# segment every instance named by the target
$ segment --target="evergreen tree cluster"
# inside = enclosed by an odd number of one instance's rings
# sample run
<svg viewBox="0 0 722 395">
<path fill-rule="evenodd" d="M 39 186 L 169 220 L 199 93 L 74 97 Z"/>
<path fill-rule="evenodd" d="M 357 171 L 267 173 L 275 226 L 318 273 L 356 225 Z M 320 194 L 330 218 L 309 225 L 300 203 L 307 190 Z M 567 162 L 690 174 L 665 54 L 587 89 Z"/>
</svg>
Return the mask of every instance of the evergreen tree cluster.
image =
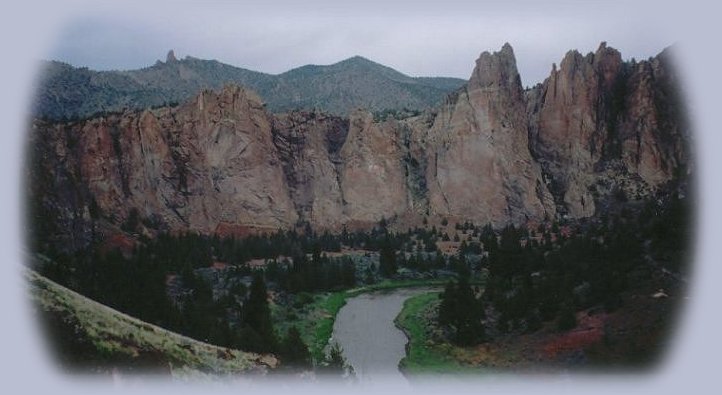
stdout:
<svg viewBox="0 0 722 395">
<path fill-rule="evenodd" d="M 265 269 L 268 279 L 278 283 L 282 289 L 290 293 L 309 292 L 321 292 L 338 290 L 350 288 L 356 285 L 356 267 L 349 257 L 345 257 L 332 259 L 316 251 L 309 260 L 305 254 L 293 257 L 292 262 L 285 258 L 281 263 L 273 261 Z"/>
<path fill-rule="evenodd" d="M 652 267 L 649 262 L 678 270 L 684 266 L 688 246 L 690 209 L 685 199 L 671 198 L 663 202 L 652 201 L 637 209 L 625 209 L 614 215 L 580 223 L 576 232 L 564 237 L 559 223 L 539 228 L 538 237 L 531 237 L 530 232 L 510 225 L 496 233 L 488 224 L 480 230 L 480 238 L 487 256 L 481 263 L 489 271 L 482 304 L 495 312 L 496 328 L 502 332 L 519 331 L 533 332 L 541 328 L 544 322 L 553 321 L 558 329 L 564 331 L 576 327 L 576 311 L 598 306 L 612 312 L 623 305 L 623 293 L 648 277 Z M 455 328 L 457 344 L 471 344 L 466 337 L 458 338 L 463 322 L 478 322 L 479 312 L 474 308 L 455 310 L 457 297 L 467 297 L 466 306 L 474 306 L 466 290 L 459 294 L 458 285 L 449 285 L 444 293 L 438 318 L 440 323 Z M 481 339 L 485 333 L 484 328 L 477 328 Z"/>
<path fill-rule="evenodd" d="M 449 282 L 446 286 L 444 291 L 440 296 L 441 302 L 439 308 L 439 312 L 438 319 L 440 324 L 453 328 L 453 341 L 460 346 L 471 346 L 482 342 L 486 340 L 486 336 L 483 321 L 485 317 L 484 307 L 482 302 L 468 282 L 468 276 L 460 276 L 458 282 Z"/>
<path fill-rule="evenodd" d="M 248 343 L 244 349 L 260 352 L 278 352 L 278 341 L 273 326 L 271 318 L 270 308 L 268 304 L 268 293 L 262 272 L 255 272 L 248 297 L 241 310 L 242 316 L 243 331 L 246 339 L 253 339 L 253 341 L 247 341 Z"/>
<path fill-rule="evenodd" d="M 538 244 L 525 237 L 523 232 L 511 226 L 502 230 L 498 245 L 490 242 L 491 249 L 488 259 L 489 276 L 487 290 L 488 298 L 499 313 L 498 328 L 503 331 L 522 330 L 533 331 L 539 328 L 544 321 L 557 320 L 560 329 L 569 329 L 574 326 L 572 315 L 578 310 L 602 304 L 609 312 L 621 305 L 621 293 L 627 289 L 629 272 L 639 267 L 643 260 L 643 240 L 638 229 L 625 222 L 606 229 L 591 225 L 587 231 L 565 238 L 560 236 L 556 243 L 544 242 Z M 527 240 L 526 245 L 522 246 L 523 239 Z"/>
<path fill-rule="evenodd" d="M 390 241 L 389 241 L 381 247 L 379 254 L 379 274 L 384 277 L 393 277 L 397 273 L 398 269 L 396 251 Z"/>
</svg>

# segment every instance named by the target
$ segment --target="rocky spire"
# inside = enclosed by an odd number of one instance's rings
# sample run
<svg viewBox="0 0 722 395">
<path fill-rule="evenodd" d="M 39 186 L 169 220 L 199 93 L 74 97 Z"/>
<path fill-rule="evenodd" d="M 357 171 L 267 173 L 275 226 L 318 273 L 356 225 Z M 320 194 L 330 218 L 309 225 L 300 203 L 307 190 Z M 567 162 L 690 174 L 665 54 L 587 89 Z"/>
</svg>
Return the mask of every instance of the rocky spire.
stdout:
<svg viewBox="0 0 722 395">
<path fill-rule="evenodd" d="M 457 100 L 441 112 L 429 134 L 436 139 L 427 146 L 428 168 L 434 171 L 427 173 L 430 212 L 445 215 L 456 215 L 472 218 L 477 222 L 500 226 L 510 223 L 520 224 L 529 219 L 541 220 L 546 216 L 553 217 L 555 212 L 552 196 L 544 185 L 540 170 L 534 162 L 528 149 L 528 121 L 525 108 L 525 101 L 513 49 L 506 43 L 498 52 L 483 52 L 479 57 L 466 89 L 460 93 Z"/>
<path fill-rule="evenodd" d="M 166 63 L 170 63 L 177 62 L 178 60 L 175 56 L 174 52 L 171 48 L 167 54 L 166 59 Z"/>
<path fill-rule="evenodd" d="M 492 88 L 503 89 L 515 94 L 521 91 L 521 83 L 519 74 L 517 69 L 515 56 L 513 49 L 509 43 L 505 43 L 500 51 L 491 53 L 487 51 L 483 52 L 477 60 L 476 65 L 469 82 L 469 87 Z"/>
</svg>

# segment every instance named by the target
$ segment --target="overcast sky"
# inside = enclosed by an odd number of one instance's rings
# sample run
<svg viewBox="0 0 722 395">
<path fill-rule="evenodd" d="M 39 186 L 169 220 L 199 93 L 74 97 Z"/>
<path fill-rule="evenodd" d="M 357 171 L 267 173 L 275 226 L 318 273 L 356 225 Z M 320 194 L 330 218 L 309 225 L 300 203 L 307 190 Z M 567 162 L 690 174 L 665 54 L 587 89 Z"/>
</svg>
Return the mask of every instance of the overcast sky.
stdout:
<svg viewBox="0 0 722 395">
<path fill-rule="evenodd" d="M 540 5 L 532 1 L 504 1 L 469 4 L 440 1 L 431 3 L 378 1 L 347 3 L 308 1 L 280 4 L 219 1 L 210 3 L 159 1 L 149 5 L 136 2 L 122 8 L 110 6 L 78 12 L 65 21 L 47 58 L 96 69 L 132 69 L 151 65 L 173 48 L 179 58 L 189 55 L 274 74 L 306 64 L 331 64 L 354 55 L 360 55 L 413 76 L 449 76 L 468 79 L 478 55 L 485 50 L 498 50 L 505 41 L 513 45 L 523 83 L 528 86 L 541 81 L 549 74 L 552 63 L 559 62 L 568 49 L 576 49 L 584 53 L 595 50 L 602 40 L 620 50 L 624 58 L 642 59 L 654 55 L 678 40 L 674 24 L 670 23 L 674 12 L 656 3 L 638 2 L 631 6 L 624 2 L 583 2 L 557 1 Z"/>
</svg>

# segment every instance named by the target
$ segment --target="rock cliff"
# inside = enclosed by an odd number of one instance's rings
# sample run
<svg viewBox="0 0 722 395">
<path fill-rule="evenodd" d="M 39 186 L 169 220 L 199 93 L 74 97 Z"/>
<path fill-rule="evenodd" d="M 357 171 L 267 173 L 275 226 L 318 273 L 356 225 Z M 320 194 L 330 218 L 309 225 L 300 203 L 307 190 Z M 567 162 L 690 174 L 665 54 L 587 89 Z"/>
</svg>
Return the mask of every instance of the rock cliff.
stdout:
<svg viewBox="0 0 722 395">
<path fill-rule="evenodd" d="M 85 121 L 55 124 L 36 122 L 30 143 L 34 151 L 31 184 L 36 220 L 54 228 L 59 239 L 73 239 L 73 245 L 87 242 L 92 224 L 99 218 L 122 226 L 134 217 L 150 230 L 213 232 L 220 225 L 225 224 L 279 228 L 291 226 L 297 221 L 298 215 L 290 196 L 279 153 L 273 143 L 271 116 L 264 110 L 260 100 L 255 94 L 238 87 L 227 87 L 220 92 L 203 91 L 194 99 L 178 107 L 110 115 Z"/>
<path fill-rule="evenodd" d="M 523 92 L 512 48 L 507 43 L 500 51 L 492 54 L 488 52 L 482 53 L 467 85 L 442 108 L 428 134 L 429 144 L 429 165 L 427 171 L 432 212 L 467 217 L 477 222 L 498 224 L 511 223 L 520 224 L 530 219 L 541 220 L 545 217 L 553 218 L 555 210 L 551 196 L 542 179 L 539 165 L 533 161 L 528 146 L 528 123 Z"/>
<path fill-rule="evenodd" d="M 600 199 L 609 194 L 626 195 L 645 195 L 674 178 L 674 172 L 688 162 L 686 126 L 676 80 L 670 62 L 668 50 L 651 60 L 623 62 L 619 52 L 602 43 L 596 52 L 584 56 L 576 51 L 567 52 L 558 69 L 554 64 L 550 77 L 527 93 L 531 152 L 540 164 L 548 180 L 560 212 L 571 217 L 584 217 L 593 215 Z"/>
<path fill-rule="evenodd" d="M 339 152 L 345 141 L 349 128 L 349 121 L 342 118 L 327 116 L 317 112 L 295 112 L 276 116 L 274 120 L 273 133 L 275 146 L 279 153 L 292 200 L 300 217 L 320 227 L 336 228 L 344 221 L 344 204 L 343 193 L 339 179 L 339 166 L 342 162 Z"/>
<path fill-rule="evenodd" d="M 646 61 L 623 61 L 620 53 L 603 43 L 596 52 L 585 55 L 571 50 L 543 83 L 526 91 L 522 88 L 512 47 L 507 44 L 496 53 L 482 52 L 467 84 L 450 96 L 438 109 L 409 117 L 378 119 L 360 108 L 345 118 L 310 110 L 272 115 L 252 91 L 231 85 L 218 92 L 204 90 L 183 105 L 140 111 L 127 111 L 73 122 L 34 121 L 30 141 L 29 179 L 31 223 L 35 236 L 59 248 L 76 249 L 88 244 L 100 232 L 123 230 L 151 235 L 158 231 L 228 232 L 236 228 L 278 229 L 306 223 L 318 228 L 338 229 L 347 223 L 371 223 L 397 215 L 437 215 L 457 217 L 498 226 L 550 219 L 560 216 L 576 218 L 594 215 L 614 201 L 647 197 L 685 175 L 689 168 L 688 131 L 668 50 Z"/>
</svg>

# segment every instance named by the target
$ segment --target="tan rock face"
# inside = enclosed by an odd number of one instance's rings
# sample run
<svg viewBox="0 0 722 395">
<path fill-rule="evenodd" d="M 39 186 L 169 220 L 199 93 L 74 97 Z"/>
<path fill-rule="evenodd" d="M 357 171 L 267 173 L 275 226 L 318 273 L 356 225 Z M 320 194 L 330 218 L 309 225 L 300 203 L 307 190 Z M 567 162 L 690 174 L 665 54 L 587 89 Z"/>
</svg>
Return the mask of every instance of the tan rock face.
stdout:
<svg viewBox="0 0 722 395">
<path fill-rule="evenodd" d="M 345 143 L 341 149 L 340 156 L 342 162 L 339 175 L 345 206 L 345 214 L 348 219 L 360 221 L 377 221 L 408 210 L 408 193 L 406 189 L 406 176 L 402 161 L 404 156 L 400 123 L 393 121 L 374 123 L 373 116 L 369 113 L 358 111 L 351 114 L 349 132 Z"/>
<path fill-rule="evenodd" d="M 542 161 L 562 190 L 562 199 L 572 217 L 583 217 L 593 215 L 595 210 L 594 200 L 588 189 L 592 181 L 588 176 L 593 170 L 594 164 L 602 157 L 607 136 L 604 102 L 599 101 L 604 92 L 611 91 L 622 64 L 621 55 L 615 50 L 607 48 L 603 43 L 595 54 L 584 56 L 575 51 L 570 51 L 563 60 L 559 70 L 553 69 L 550 77 L 544 82 L 540 99 L 542 103 L 534 126 L 536 130 L 534 147 Z"/>
<path fill-rule="evenodd" d="M 339 152 L 348 132 L 348 121 L 342 118 L 327 116 L 320 113 L 297 113 L 282 114 L 275 117 L 273 126 L 274 143 L 280 154 L 286 179 L 295 207 L 301 218 L 317 226 L 328 228 L 338 228 L 344 221 L 344 202 L 338 174 Z"/>
<path fill-rule="evenodd" d="M 680 100 L 676 91 L 677 82 L 673 73 L 670 56 L 667 50 L 652 60 L 631 65 L 626 89 L 627 95 L 624 100 L 626 112 L 620 121 L 621 159 L 628 170 L 639 175 L 649 185 L 656 186 L 672 179 L 677 171 L 686 165 L 688 158 L 686 143 L 685 124 L 678 121 L 683 117 Z"/>
<path fill-rule="evenodd" d="M 641 178 L 642 189 L 654 189 L 673 178 L 672 170 L 687 159 L 679 118 L 662 126 L 657 121 L 663 117 L 660 111 L 679 111 L 682 104 L 667 96 L 677 89 L 671 81 L 662 81 L 662 75 L 672 78 L 668 65 L 663 65 L 659 59 L 637 63 L 623 63 L 619 52 L 602 43 L 597 51 L 584 56 L 575 51 L 568 52 L 558 70 L 554 67 L 548 79 L 527 93 L 527 107 L 532 151 L 550 182 L 550 188 L 560 209 L 571 217 L 588 217 L 596 212 L 597 188 L 600 183 L 615 188 L 639 190 L 639 181 L 623 182 L 636 177 Z"/>
<path fill-rule="evenodd" d="M 196 99 L 177 108 L 109 116 L 82 122 L 48 127 L 39 123 L 36 139 L 42 139 L 62 150 L 41 164 L 39 171 L 57 174 L 60 168 L 73 182 L 73 186 L 61 179 L 55 187 L 63 189 L 77 189 L 77 194 L 95 202 L 102 213 L 119 223 L 127 218 L 131 208 L 137 208 L 141 216 L 168 230 L 190 230 L 209 233 L 221 223 L 228 223 L 275 227 L 286 227 L 294 223 L 298 217 L 285 182 L 281 163 L 272 141 L 270 120 L 259 99 L 251 93 L 237 87 L 224 89 L 221 93 L 202 92 Z M 46 194 L 52 195 L 54 191 L 46 190 Z"/>
<path fill-rule="evenodd" d="M 430 194 L 429 198 L 432 212 L 469 218 L 481 223 L 490 222 L 496 225 L 512 222 L 517 224 L 530 219 L 538 220 L 554 216 L 554 206 L 550 195 L 542 181 L 540 169 L 533 160 L 528 149 L 527 118 L 523 94 L 512 49 L 507 43 L 501 51 L 493 54 L 486 52 L 481 55 L 467 87 L 442 108 L 429 134 L 429 163 L 427 174 Z"/>
<path fill-rule="evenodd" d="M 449 97 L 438 110 L 402 120 L 379 121 L 361 109 L 346 119 L 309 111 L 270 115 L 256 95 L 239 87 L 227 87 L 220 92 L 202 91 L 196 98 L 177 107 L 109 115 L 83 121 L 52 124 L 36 120 L 31 135 L 30 199 L 39 231 L 52 235 L 54 243 L 72 250 L 88 244 L 98 233 L 97 219 L 107 230 L 122 225 L 136 208 L 146 231 L 196 231 L 206 233 L 247 234 L 270 229 L 287 228 L 304 221 L 318 228 L 338 229 L 344 224 L 373 222 L 396 215 L 444 215 L 499 226 L 559 216 L 587 217 L 604 208 L 616 189 L 633 196 L 653 192 L 687 169 L 686 126 L 667 53 L 640 63 L 622 62 L 620 53 L 603 45 L 593 54 L 569 53 L 544 83 L 526 91 L 522 89 L 512 48 L 507 44 L 497 53 L 482 52 L 467 85 Z"/>
</svg>

